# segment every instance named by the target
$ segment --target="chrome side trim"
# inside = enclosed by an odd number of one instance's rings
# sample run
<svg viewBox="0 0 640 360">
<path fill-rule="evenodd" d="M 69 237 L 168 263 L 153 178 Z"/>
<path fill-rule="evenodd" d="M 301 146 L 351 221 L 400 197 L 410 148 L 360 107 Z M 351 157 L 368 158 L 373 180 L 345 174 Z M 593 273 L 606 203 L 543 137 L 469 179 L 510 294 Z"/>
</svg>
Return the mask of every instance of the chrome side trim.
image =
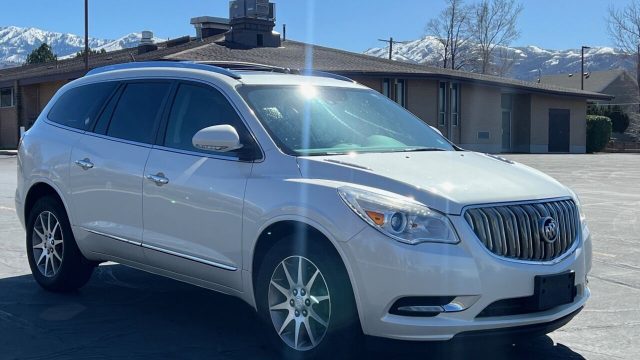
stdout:
<svg viewBox="0 0 640 360">
<path fill-rule="evenodd" d="M 215 262 L 203 259 L 193 256 L 180 253 L 151 245 L 126 239 L 121 237 L 111 235 L 82 227 L 80 228 L 88 232 L 132 245 L 139 246 L 143 248 L 160 252 L 170 255 L 180 257 L 189 260 L 218 268 L 225 270 L 232 271 L 237 271 L 238 269 L 236 267 Z"/>
<path fill-rule="evenodd" d="M 189 260 L 197 262 L 215 267 L 226 270 L 233 271 L 239 270 L 235 267 L 215 262 L 188 255 L 169 250 L 151 245 L 142 243 L 142 247 L 148 249 L 183 258 Z"/>
<path fill-rule="evenodd" d="M 108 234 L 98 231 L 90 229 L 84 228 L 86 227 L 80 227 L 84 230 L 91 233 L 109 238 L 132 245 L 141 246 L 141 243 L 139 242 L 134 241 L 130 240 L 120 237 Z"/>
</svg>

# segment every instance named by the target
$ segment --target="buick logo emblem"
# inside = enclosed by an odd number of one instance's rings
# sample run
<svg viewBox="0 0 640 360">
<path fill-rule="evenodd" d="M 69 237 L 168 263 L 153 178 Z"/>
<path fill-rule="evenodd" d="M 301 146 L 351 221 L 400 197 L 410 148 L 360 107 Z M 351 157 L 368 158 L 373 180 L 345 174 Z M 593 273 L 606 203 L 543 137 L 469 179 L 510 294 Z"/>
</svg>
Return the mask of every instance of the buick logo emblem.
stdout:
<svg viewBox="0 0 640 360">
<path fill-rule="evenodd" d="M 552 244 L 557 240 L 559 231 L 557 222 L 553 218 L 549 217 L 545 217 L 540 220 L 540 231 L 542 239 L 546 242 Z"/>
</svg>

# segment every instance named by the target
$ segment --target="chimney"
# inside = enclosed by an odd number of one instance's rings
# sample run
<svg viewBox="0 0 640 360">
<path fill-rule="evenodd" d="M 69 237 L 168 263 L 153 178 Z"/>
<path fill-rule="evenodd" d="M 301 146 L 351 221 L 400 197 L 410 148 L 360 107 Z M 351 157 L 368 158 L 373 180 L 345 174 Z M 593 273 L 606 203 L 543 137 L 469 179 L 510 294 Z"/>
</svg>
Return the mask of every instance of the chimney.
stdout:
<svg viewBox="0 0 640 360">
<path fill-rule="evenodd" d="M 281 47 L 281 39 L 279 34 L 273 30 L 275 26 L 275 4 L 271 3 L 267 0 L 232 0 L 230 3 L 230 21 L 231 29 L 225 36 L 226 42 L 242 47 L 252 48 L 259 47 Z"/>
<path fill-rule="evenodd" d="M 142 31 L 142 36 L 139 44 L 137 48 L 138 52 L 138 54 L 143 54 L 148 52 L 157 50 L 157 46 L 154 44 L 153 37 L 153 32 L 151 31 Z"/>
<path fill-rule="evenodd" d="M 196 37 L 199 41 L 209 37 L 222 34 L 230 30 L 231 27 L 229 23 L 229 19 L 207 16 L 193 17 L 190 22 L 196 29 Z"/>
</svg>

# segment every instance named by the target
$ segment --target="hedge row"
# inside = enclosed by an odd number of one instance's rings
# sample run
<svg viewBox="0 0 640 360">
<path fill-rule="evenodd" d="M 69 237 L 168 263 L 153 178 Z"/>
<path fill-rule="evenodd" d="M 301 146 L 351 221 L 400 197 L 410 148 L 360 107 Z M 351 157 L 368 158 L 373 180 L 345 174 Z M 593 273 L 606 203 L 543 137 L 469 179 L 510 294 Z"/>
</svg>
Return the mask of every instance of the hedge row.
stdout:
<svg viewBox="0 0 640 360">
<path fill-rule="evenodd" d="M 621 133 L 625 132 L 628 127 L 630 123 L 630 117 L 620 106 L 616 105 L 592 105 L 588 107 L 588 115 L 596 115 L 608 117 L 612 123 L 612 131 Z"/>
<path fill-rule="evenodd" d="M 591 153 L 600 151 L 604 149 L 608 143 L 610 139 L 612 131 L 612 122 L 610 118 L 604 116 L 592 115 L 587 115 L 587 136 L 586 147 L 587 152 Z"/>
</svg>

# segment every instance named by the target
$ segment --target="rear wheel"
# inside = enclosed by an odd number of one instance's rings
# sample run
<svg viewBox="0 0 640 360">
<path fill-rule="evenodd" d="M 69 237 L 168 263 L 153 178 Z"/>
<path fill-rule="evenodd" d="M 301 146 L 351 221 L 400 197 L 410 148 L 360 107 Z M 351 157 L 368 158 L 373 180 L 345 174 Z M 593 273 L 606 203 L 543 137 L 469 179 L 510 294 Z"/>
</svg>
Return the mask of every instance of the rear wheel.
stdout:
<svg viewBox="0 0 640 360">
<path fill-rule="evenodd" d="M 347 358 L 357 350 L 362 338 L 352 289 L 344 266 L 332 249 L 327 249 L 326 245 L 289 237 L 278 242 L 267 252 L 258 273 L 256 288 L 256 298 L 260 315 L 264 321 L 271 340 L 284 358 L 291 359 L 304 359 L 332 357 Z"/>
<path fill-rule="evenodd" d="M 27 221 L 26 242 L 28 259 L 33 276 L 40 286 L 50 291 L 60 292 L 71 291 L 79 288 L 86 284 L 93 271 L 94 265 L 83 257 L 75 241 L 65 209 L 56 198 L 49 197 L 43 197 L 36 202 Z"/>
</svg>

